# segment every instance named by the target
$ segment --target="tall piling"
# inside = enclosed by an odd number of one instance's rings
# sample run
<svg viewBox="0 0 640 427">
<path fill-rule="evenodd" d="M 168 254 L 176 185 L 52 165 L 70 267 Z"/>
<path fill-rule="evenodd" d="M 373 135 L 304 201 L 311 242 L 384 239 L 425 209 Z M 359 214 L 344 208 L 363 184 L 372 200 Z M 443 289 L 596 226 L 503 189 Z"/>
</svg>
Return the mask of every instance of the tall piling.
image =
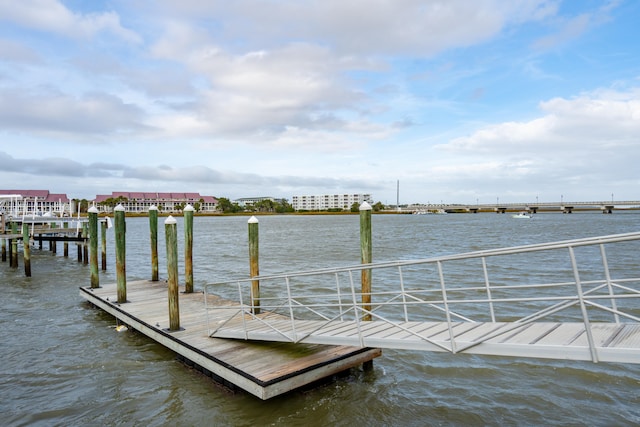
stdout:
<svg viewBox="0 0 640 427">
<path fill-rule="evenodd" d="M 7 256 L 7 239 L 2 238 L 1 256 L 2 262 L 6 262 Z"/>
<path fill-rule="evenodd" d="M 178 272 L 177 249 L 177 221 L 170 215 L 165 221 L 165 234 L 167 258 L 168 290 L 169 327 L 169 331 L 175 331 L 180 329 L 179 307 L 178 294 Z"/>
<path fill-rule="evenodd" d="M 83 223 L 82 230 L 82 236 L 84 240 L 82 241 L 83 255 L 83 264 L 85 265 L 89 264 L 89 247 L 87 240 L 89 232 L 89 224 L 87 223 Z"/>
<path fill-rule="evenodd" d="M 107 219 L 104 220 L 106 221 L 101 221 L 101 269 L 106 272 L 107 266 L 107 262 L 106 241 Z"/>
<path fill-rule="evenodd" d="M 372 248 L 371 207 L 367 202 L 363 202 L 359 208 L 360 214 L 360 233 L 361 255 L 361 264 L 368 264 L 372 262 Z M 361 277 L 362 299 L 363 309 L 369 311 L 371 310 L 371 269 L 363 269 L 361 272 Z M 371 320 L 371 315 L 368 313 L 363 316 L 363 320 L 367 321 Z"/>
<path fill-rule="evenodd" d="M 31 277 L 31 259 L 30 255 L 29 234 L 29 228 L 28 224 L 24 223 L 22 225 L 23 249 L 24 269 L 26 277 Z"/>
<path fill-rule="evenodd" d="M 125 208 L 119 203 L 114 209 L 115 237 L 116 266 L 117 286 L 117 303 L 125 303 L 127 298 L 126 287 L 126 235 Z"/>
<path fill-rule="evenodd" d="M 249 253 L 250 277 L 257 277 L 259 274 L 259 220 L 253 215 L 248 221 L 248 231 Z M 260 313 L 260 289 L 259 280 L 253 280 L 251 283 L 251 299 L 252 311 L 255 315 Z"/>
<path fill-rule="evenodd" d="M 99 288 L 98 261 L 98 210 L 95 206 L 91 206 L 88 210 L 89 226 L 89 235 L 90 243 L 89 241 L 90 251 L 90 278 L 91 288 Z"/>
<path fill-rule="evenodd" d="M 184 220 L 184 233 L 185 237 L 184 241 L 185 261 L 185 293 L 193 293 L 193 226 L 194 208 L 188 203 L 183 210 Z"/>
<path fill-rule="evenodd" d="M 372 227 L 371 214 L 372 208 L 370 204 L 365 201 L 359 206 L 360 218 L 360 233 L 361 255 L 361 264 L 370 264 L 372 261 Z M 362 269 L 361 275 L 362 309 L 371 312 L 371 305 L 372 274 L 370 269 Z M 371 360 L 363 363 L 363 369 L 369 371 L 373 369 L 373 361 Z M 372 321 L 372 315 L 367 313 L 362 316 L 362 321 Z"/>
<path fill-rule="evenodd" d="M 149 223 L 150 237 L 151 259 L 151 281 L 159 281 L 158 258 L 158 210 L 157 206 L 153 205 L 149 207 Z"/>
</svg>

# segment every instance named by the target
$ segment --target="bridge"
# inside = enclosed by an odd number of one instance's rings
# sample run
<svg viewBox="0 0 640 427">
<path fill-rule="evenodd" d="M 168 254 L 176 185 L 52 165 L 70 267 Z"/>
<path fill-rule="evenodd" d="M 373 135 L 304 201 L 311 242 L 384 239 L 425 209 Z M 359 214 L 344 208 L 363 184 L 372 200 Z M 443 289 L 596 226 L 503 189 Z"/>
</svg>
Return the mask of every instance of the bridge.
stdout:
<svg viewBox="0 0 640 427">
<path fill-rule="evenodd" d="M 576 201 L 572 202 L 562 200 L 558 202 L 529 202 L 501 203 L 499 202 L 487 204 L 466 204 L 444 203 L 415 204 L 400 208 L 400 211 L 408 213 L 413 212 L 445 212 L 449 213 L 458 212 L 468 212 L 472 213 L 485 212 L 505 213 L 508 211 L 523 211 L 534 213 L 541 211 L 568 213 L 579 210 L 595 210 L 607 214 L 611 214 L 614 210 L 635 209 L 640 209 L 640 201 Z"/>
<path fill-rule="evenodd" d="M 599 362 L 640 363 L 640 266 L 636 260 L 640 243 L 640 232 L 630 233 L 473 252 L 415 260 L 387 262 L 256 277 L 205 286 L 205 301 L 215 301 L 206 296 L 213 293 L 236 300 L 238 304 L 205 304 L 209 336 L 218 338 L 357 346 L 457 353 L 580 360 Z M 360 292 L 360 279 L 370 273 L 374 283 L 370 294 Z M 259 284 L 259 298 L 251 293 L 254 284 Z"/>
</svg>

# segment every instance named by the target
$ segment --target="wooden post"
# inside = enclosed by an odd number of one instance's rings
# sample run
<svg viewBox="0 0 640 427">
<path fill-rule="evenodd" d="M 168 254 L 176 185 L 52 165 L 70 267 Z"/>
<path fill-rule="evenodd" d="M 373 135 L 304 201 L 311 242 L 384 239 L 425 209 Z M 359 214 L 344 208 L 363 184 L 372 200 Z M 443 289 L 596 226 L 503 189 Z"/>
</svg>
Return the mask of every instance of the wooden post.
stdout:
<svg viewBox="0 0 640 427">
<path fill-rule="evenodd" d="M 83 253 L 83 264 L 86 265 L 89 263 L 88 243 L 87 242 L 86 237 L 87 239 L 89 233 L 88 228 L 89 227 L 88 223 L 83 223 L 82 231 L 82 235 L 85 240 L 84 239 L 82 243 Z"/>
<path fill-rule="evenodd" d="M 91 288 L 99 288 L 98 259 L 98 210 L 95 206 L 91 206 L 88 210 L 89 222 L 90 253 L 90 278 Z"/>
<path fill-rule="evenodd" d="M 151 254 L 152 274 L 151 281 L 159 281 L 158 262 L 158 210 L 157 206 L 153 205 L 149 209 L 150 242 L 151 248 Z"/>
<path fill-rule="evenodd" d="M 184 240 L 185 254 L 185 293 L 193 293 L 193 224 L 194 208 L 188 203 L 183 210 L 184 218 L 185 242 Z"/>
<path fill-rule="evenodd" d="M 178 273 L 177 250 L 177 221 L 170 215 L 165 221 L 165 234 L 167 258 L 168 288 L 169 327 L 169 331 L 175 331 L 180 329 L 179 307 L 178 296 Z"/>
<path fill-rule="evenodd" d="M 76 244 L 77 248 L 77 262 L 82 262 L 83 258 L 82 243 L 79 239 Z M 82 230 L 78 230 L 77 233 L 77 237 L 80 239 L 82 236 Z"/>
<path fill-rule="evenodd" d="M 63 245 L 63 255 L 64 257 L 68 257 L 69 251 L 68 253 L 68 248 L 69 246 L 67 241 L 65 241 Z M 68 222 L 63 222 L 63 228 L 66 229 L 68 228 Z"/>
<path fill-rule="evenodd" d="M 248 221 L 248 233 L 250 265 L 250 277 L 255 277 L 259 275 L 259 224 L 258 219 L 253 215 Z M 260 291 L 259 280 L 253 280 L 251 286 L 251 299 L 252 311 L 255 315 L 260 313 Z"/>
<path fill-rule="evenodd" d="M 360 232 L 361 254 L 361 264 L 370 264 L 372 261 L 372 236 L 371 215 L 372 207 L 365 201 L 359 206 L 360 216 Z M 362 306 L 363 310 L 371 311 L 371 269 L 363 269 L 361 272 L 361 278 Z M 363 370 L 369 370 L 373 369 L 373 361 L 363 362 Z M 364 321 L 372 321 L 371 315 L 367 312 L 362 319 Z"/>
<path fill-rule="evenodd" d="M 104 271 L 108 270 L 107 269 L 107 264 L 106 241 L 107 219 L 104 219 L 106 220 L 101 222 L 101 269 Z"/>
<path fill-rule="evenodd" d="M 368 264 L 372 262 L 372 241 L 371 237 L 372 233 L 371 224 L 371 207 L 367 202 L 363 202 L 360 207 L 360 232 L 361 254 L 361 264 Z M 371 310 L 371 269 L 363 269 L 361 273 L 362 301 L 364 311 L 365 310 Z M 366 321 L 371 320 L 371 314 L 365 314 L 362 319 Z"/>
<path fill-rule="evenodd" d="M 17 268 L 18 266 L 18 262 L 17 243 L 17 239 L 12 239 L 10 240 L 11 244 L 11 249 L 10 253 L 11 259 L 11 267 L 13 268 Z"/>
<path fill-rule="evenodd" d="M 57 252 L 57 243 L 55 240 L 51 239 L 49 241 L 49 248 L 53 255 L 55 255 Z M 50 223 L 49 225 L 51 229 L 55 229 L 56 227 L 56 223 Z"/>
<path fill-rule="evenodd" d="M 114 209 L 115 235 L 116 264 L 117 286 L 117 303 L 125 303 L 127 295 L 126 290 L 126 235 L 125 208 L 119 203 Z"/>
<path fill-rule="evenodd" d="M 2 261 L 2 262 L 6 262 L 7 256 L 7 239 L 2 239 L 1 257 Z"/>
<path fill-rule="evenodd" d="M 24 223 L 22 225 L 23 246 L 24 268 L 26 277 L 31 277 L 31 263 L 30 256 L 29 233 L 29 228 L 28 224 Z"/>
</svg>

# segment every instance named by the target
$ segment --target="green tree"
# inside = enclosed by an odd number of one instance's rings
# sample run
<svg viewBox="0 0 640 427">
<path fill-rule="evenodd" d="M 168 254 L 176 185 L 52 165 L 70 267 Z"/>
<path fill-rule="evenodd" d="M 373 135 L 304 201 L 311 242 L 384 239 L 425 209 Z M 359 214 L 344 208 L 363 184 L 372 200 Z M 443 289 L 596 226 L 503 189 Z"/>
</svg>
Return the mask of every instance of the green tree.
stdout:
<svg viewBox="0 0 640 427">
<path fill-rule="evenodd" d="M 293 206 L 289 203 L 287 199 L 281 199 L 280 202 L 276 202 L 275 205 L 275 210 L 277 213 L 281 213 L 294 212 Z"/>
<path fill-rule="evenodd" d="M 242 211 L 242 207 L 240 207 L 237 203 L 233 203 L 227 198 L 221 197 L 216 199 L 218 199 L 218 209 L 224 213 L 236 213 Z"/>
</svg>

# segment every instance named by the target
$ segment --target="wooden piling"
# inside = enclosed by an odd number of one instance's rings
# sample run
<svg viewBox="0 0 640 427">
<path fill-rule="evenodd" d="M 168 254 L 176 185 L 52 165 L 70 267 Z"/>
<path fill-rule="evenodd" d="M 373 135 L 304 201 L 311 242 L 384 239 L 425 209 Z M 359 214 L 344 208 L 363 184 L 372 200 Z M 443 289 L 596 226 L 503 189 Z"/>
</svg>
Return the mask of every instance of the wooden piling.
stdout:
<svg viewBox="0 0 640 427">
<path fill-rule="evenodd" d="M 49 241 L 49 247 L 50 253 L 51 251 L 54 256 L 57 252 L 57 243 L 55 240 L 51 239 Z M 51 229 L 55 229 L 56 227 L 56 223 L 50 223 L 49 226 Z"/>
<path fill-rule="evenodd" d="M 177 249 L 177 221 L 170 215 L 165 221 L 165 234 L 167 258 L 168 288 L 169 329 L 171 331 L 176 331 L 180 329 L 179 307 L 178 296 L 178 272 Z"/>
<path fill-rule="evenodd" d="M 371 237 L 372 233 L 371 224 L 371 207 L 367 202 L 363 202 L 360 207 L 360 232 L 361 254 L 361 264 L 368 264 L 372 262 L 372 241 Z M 370 311 L 371 309 L 371 269 L 363 269 L 361 273 L 362 301 L 363 309 Z M 365 314 L 362 319 L 368 321 L 371 319 L 371 314 Z"/>
<path fill-rule="evenodd" d="M 360 232 L 361 254 L 361 264 L 370 264 L 372 261 L 372 232 L 371 215 L 372 207 L 365 201 L 359 206 L 360 216 Z M 370 269 L 362 269 L 361 274 L 362 310 L 371 311 L 371 286 L 372 282 Z M 363 363 L 363 369 L 368 370 L 373 370 L 373 360 Z M 368 313 L 362 316 L 362 320 L 367 321 L 372 321 L 372 315 Z"/>
<path fill-rule="evenodd" d="M 255 277 L 259 275 L 259 220 L 253 215 L 248 221 L 248 231 L 249 251 L 250 277 Z M 251 286 L 251 299 L 252 311 L 255 315 L 260 313 L 260 291 L 259 280 L 253 280 Z"/>
<path fill-rule="evenodd" d="M 157 206 L 153 205 L 149 207 L 149 217 L 150 235 L 151 257 L 152 270 L 151 279 L 153 281 L 159 281 L 158 260 L 158 210 Z"/>
<path fill-rule="evenodd" d="M 88 209 L 89 225 L 90 253 L 90 278 L 91 288 L 99 288 L 98 261 L 98 209 L 94 206 L 92 206 Z"/>
<path fill-rule="evenodd" d="M 1 256 L 2 262 L 6 262 L 7 256 L 7 239 L 2 239 Z"/>
<path fill-rule="evenodd" d="M 101 222 L 101 269 L 106 272 L 107 266 L 107 262 L 106 241 L 107 220 Z"/>
<path fill-rule="evenodd" d="M 83 247 L 81 242 L 80 240 L 76 243 L 77 249 L 77 262 L 82 262 L 83 258 L 83 253 L 82 249 Z M 78 230 L 77 233 L 78 240 L 82 238 L 82 230 Z"/>
<path fill-rule="evenodd" d="M 117 286 L 117 303 L 125 303 L 127 299 L 126 284 L 126 235 L 125 208 L 119 203 L 114 209 L 115 235 L 116 266 Z"/>
<path fill-rule="evenodd" d="M 18 258 L 17 243 L 17 239 L 12 239 L 10 240 L 11 244 L 11 250 L 10 254 L 11 258 L 11 267 L 13 268 L 17 268 L 18 266 Z"/>
<path fill-rule="evenodd" d="M 31 260 L 30 256 L 29 233 L 29 228 L 28 224 L 24 223 L 22 225 L 23 249 L 24 269 L 26 277 L 31 277 Z"/>
<path fill-rule="evenodd" d="M 193 226 L 194 208 L 188 203 L 183 210 L 184 218 L 184 228 L 185 238 L 184 242 L 185 258 L 185 293 L 189 293 L 193 292 Z"/>
<path fill-rule="evenodd" d="M 82 243 L 83 253 L 83 264 L 85 265 L 89 264 L 89 254 L 87 238 L 89 233 L 88 229 L 89 225 L 88 223 L 83 223 L 82 230 L 82 236 L 85 240 L 84 239 Z"/>
<path fill-rule="evenodd" d="M 68 242 L 65 241 L 63 245 L 63 255 L 64 257 L 68 257 L 69 252 L 68 250 L 68 246 L 69 248 Z M 63 224 L 63 228 L 66 229 L 68 229 L 68 222 L 64 222 Z"/>
</svg>

